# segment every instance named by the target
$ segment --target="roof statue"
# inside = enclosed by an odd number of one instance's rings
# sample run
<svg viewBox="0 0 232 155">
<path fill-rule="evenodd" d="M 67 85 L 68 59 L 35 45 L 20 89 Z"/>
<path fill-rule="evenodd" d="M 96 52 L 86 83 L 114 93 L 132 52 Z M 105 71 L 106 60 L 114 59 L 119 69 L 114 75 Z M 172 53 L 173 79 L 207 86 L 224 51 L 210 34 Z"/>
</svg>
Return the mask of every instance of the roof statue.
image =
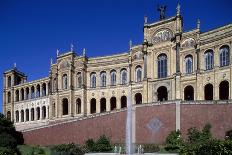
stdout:
<svg viewBox="0 0 232 155">
<path fill-rule="evenodd" d="M 180 6 L 181 8 L 180 3 L 179 1 L 176 9 L 177 9 L 177 16 L 181 15 L 180 14 Z"/>
<path fill-rule="evenodd" d="M 165 5 L 163 5 L 159 6 L 158 4 L 157 9 L 160 13 L 160 20 L 166 19 L 165 18 L 165 14 L 167 6 Z"/>
<path fill-rule="evenodd" d="M 129 47 L 131 51 L 132 48 L 132 40 L 129 41 Z"/>
<path fill-rule="evenodd" d="M 84 48 L 83 51 L 83 56 L 87 55 L 86 54 L 86 48 Z"/>
<path fill-rule="evenodd" d="M 148 20 L 147 16 L 144 16 L 144 24 L 147 24 Z"/>
<path fill-rule="evenodd" d="M 59 49 L 57 49 L 56 54 L 58 58 L 59 55 Z"/>
<path fill-rule="evenodd" d="M 71 42 L 70 48 L 71 46 L 71 52 L 75 51 L 74 50 L 74 46 Z"/>
</svg>

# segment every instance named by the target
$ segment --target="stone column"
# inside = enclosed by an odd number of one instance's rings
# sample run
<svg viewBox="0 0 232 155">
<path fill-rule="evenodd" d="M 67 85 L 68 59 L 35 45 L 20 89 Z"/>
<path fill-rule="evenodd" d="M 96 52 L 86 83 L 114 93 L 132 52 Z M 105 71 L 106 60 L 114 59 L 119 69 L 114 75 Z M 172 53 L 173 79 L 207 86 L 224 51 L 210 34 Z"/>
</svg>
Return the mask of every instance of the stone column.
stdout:
<svg viewBox="0 0 232 155">
<path fill-rule="evenodd" d="M 26 109 L 24 109 L 24 122 L 26 122 Z"/>
<path fill-rule="evenodd" d="M 180 44 L 178 41 L 176 44 L 176 73 L 179 74 L 180 72 L 180 58 L 179 60 L 180 56 Z"/>
<path fill-rule="evenodd" d="M 120 109 L 121 108 L 120 104 L 121 106 L 120 102 L 121 104 L 120 100 L 121 102 L 120 96 L 118 99 L 117 96 L 115 96 L 116 98 L 116 109 Z"/>
<path fill-rule="evenodd" d="M 85 79 L 84 69 L 82 69 L 81 74 L 81 79 L 82 83 L 81 88 L 84 88 L 85 83 L 84 79 Z"/>
<path fill-rule="evenodd" d="M 27 109 L 29 110 L 29 121 L 31 121 L 31 109 Z"/>
<path fill-rule="evenodd" d="M 144 54 L 144 79 L 147 79 L 147 54 L 148 53 Z"/>
<path fill-rule="evenodd" d="M 31 99 L 31 87 L 27 87 L 29 88 L 29 92 L 28 99 Z"/>
<path fill-rule="evenodd" d="M 26 94 L 26 89 L 24 89 L 24 100 L 28 99 L 26 98 L 27 92 Z"/>
<path fill-rule="evenodd" d="M 129 66 L 127 70 L 128 70 L 127 73 L 128 75 L 127 76 L 128 78 L 127 83 L 131 84 L 132 81 L 131 76 L 132 78 L 131 73 L 132 75 L 131 70 L 132 65 L 130 63 Z"/>
<path fill-rule="evenodd" d="M 46 115 L 45 119 L 48 119 L 49 117 L 49 106 L 46 106 Z"/>
<path fill-rule="evenodd" d="M 23 100 L 22 99 L 21 93 L 21 89 L 19 89 L 18 93 L 19 91 L 19 101 Z"/>
<path fill-rule="evenodd" d="M 42 92 L 43 88 L 42 90 L 42 85 L 40 85 L 40 92 L 39 96 L 41 97 L 43 95 Z"/>
<path fill-rule="evenodd" d="M 49 83 L 47 83 L 45 84 L 46 88 L 45 91 L 46 89 L 46 94 L 44 95 L 48 96 L 49 92 L 48 87 L 49 87 Z"/>
<path fill-rule="evenodd" d="M 20 124 L 21 120 L 21 110 L 19 110 L 19 121 L 18 121 Z"/>
<path fill-rule="evenodd" d="M 197 62 L 197 73 L 199 73 L 200 69 L 200 58 L 199 53 L 200 55 L 200 49 L 198 48 L 196 48 L 196 54 L 197 58 L 196 56 Z"/>
<path fill-rule="evenodd" d="M 147 77 L 147 50 L 148 44 L 147 40 L 144 40 L 143 47 L 144 61 L 144 67 L 143 65 L 144 69 L 144 74 L 143 72 L 144 76 L 144 79 L 148 78 Z"/>
<path fill-rule="evenodd" d="M 106 98 L 106 111 L 110 111 L 110 99 Z M 107 101 L 107 99 L 108 99 L 108 100 Z"/>
</svg>

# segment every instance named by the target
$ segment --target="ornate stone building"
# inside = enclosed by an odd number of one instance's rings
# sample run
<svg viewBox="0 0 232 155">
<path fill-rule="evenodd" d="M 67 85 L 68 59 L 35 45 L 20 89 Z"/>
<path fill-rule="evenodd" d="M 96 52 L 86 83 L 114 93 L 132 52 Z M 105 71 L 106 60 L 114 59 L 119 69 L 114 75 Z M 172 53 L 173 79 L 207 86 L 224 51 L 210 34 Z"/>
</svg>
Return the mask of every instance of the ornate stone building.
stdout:
<svg viewBox="0 0 232 155">
<path fill-rule="evenodd" d="M 148 23 L 146 17 L 144 21 L 144 41 L 140 45 L 132 46 L 130 43 L 130 48 L 127 52 L 115 55 L 91 58 L 86 57 L 84 50 L 82 55 L 78 55 L 72 50 L 62 54 L 57 54 L 56 63 L 51 63 L 51 65 L 48 77 L 34 81 L 28 82 L 26 75 L 15 68 L 4 73 L 3 111 L 9 119 L 13 120 L 18 129 L 23 129 L 35 126 L 39 126 L 59 121 L 90 115 L 97 113 L 108 112 L 127 107 L 128 94 L 132 99 L 132 104 L 141 104 L 174 100 L 186 100 L 190 102 L 200 100 L 209 100 L 210 103 L 214 100 L 230 100 L 232 97 L 232 85 L 231 81 L 232 77 L 232 54 L 230 54 L 232 37 L 232 24 L 224 26 L 205 32 L 200 32 L 200 21 L 197 21 L 196 29 L 187 32 L 183 31 L 183 21 L 180 12 L 179 5 L 175 16 L 165 19 L 152 23 Z"/>
</svg>

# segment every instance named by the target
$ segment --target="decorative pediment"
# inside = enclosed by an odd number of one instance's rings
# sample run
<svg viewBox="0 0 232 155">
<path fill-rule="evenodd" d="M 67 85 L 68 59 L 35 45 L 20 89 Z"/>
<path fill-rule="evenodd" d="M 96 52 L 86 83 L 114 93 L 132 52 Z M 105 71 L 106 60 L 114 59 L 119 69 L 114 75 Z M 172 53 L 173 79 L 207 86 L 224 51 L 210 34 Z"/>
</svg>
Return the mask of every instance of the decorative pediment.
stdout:
<svg viewBox="0 0 232 155">
<path fill-rule="evenodd" d="M 133 57 L 134 60 L 141 59 L 143 58 L 142 52 L 140 51 L 139 51 L 135 53 Z"/>
<path fill-rule="evenodd" d="M 182 48 L 190 48 L 195 46 L 196 44 L 195 40 L 193 38 L 189 38 L 185 40 L 184 40 L 182 44 Z"/>
<path fill-rule="evenodd" d="M 61 63 L 59 67 L 61 69 L 70 67 L 70 63 L 68 61 L 65 61 L 61 62 Z"/>
<path fill-rule="evenodd" d="M 167 41 L 170 41 L 172 37 L 173 36 L 171 31 L 166 29 L 164 30 L 162 30 L 156 33 L 152 38 L 152 43 L 154 44 Z"/>
</svg>

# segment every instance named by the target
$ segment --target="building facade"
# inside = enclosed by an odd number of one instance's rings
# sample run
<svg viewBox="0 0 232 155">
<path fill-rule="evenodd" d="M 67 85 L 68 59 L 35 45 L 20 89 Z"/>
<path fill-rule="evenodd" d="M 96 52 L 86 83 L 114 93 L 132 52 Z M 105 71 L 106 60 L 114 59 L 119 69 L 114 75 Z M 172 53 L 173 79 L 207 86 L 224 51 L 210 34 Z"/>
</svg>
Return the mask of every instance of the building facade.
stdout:
<svg viewBox="0 0 232 155">
<path fill-rule="evenodd" d="M 35 126 L 40 126 L 54 122 L 78 117 L 82 117 L 98 113 L 108 112 L 127 107 L 128 101 L 128 96 L 131 96 L 133 105 L 173 100 L 184 100 L 188 101 L 207 100 L 211 102 L 215 100 L 228 100 L 232 99 L 232 85 L 231 81 L 232 77 L 232 54 L 230 54 L 232 43 L 232 24 L 224 26 L 205 32 L 200 32 L 200 21 L 197 20 L 196 29 L 187 32 L 183 31 L 183 20 L 178 6 L 177 11 L 175 16 L 152 23 L 148 23 L 146 17 L 144 20 L 144 41 L 140 45 L 132 46 L 130 43 L 130 47 L 127 52 L 115 55 L 91 58 L 87 57 L 84 50 L 82 55 L 78 55 L 72 50 L 62 54 L 57 53 L 57 58 L 55 63 L 51 63 L 51 65 L 48 77 L 34 81 L 28 82 L 26 75 L 15 68 L 4 73 L 3 111 L 6 116 L 13 121 L 18 129 L 23 129 Z"/>
</svg>

